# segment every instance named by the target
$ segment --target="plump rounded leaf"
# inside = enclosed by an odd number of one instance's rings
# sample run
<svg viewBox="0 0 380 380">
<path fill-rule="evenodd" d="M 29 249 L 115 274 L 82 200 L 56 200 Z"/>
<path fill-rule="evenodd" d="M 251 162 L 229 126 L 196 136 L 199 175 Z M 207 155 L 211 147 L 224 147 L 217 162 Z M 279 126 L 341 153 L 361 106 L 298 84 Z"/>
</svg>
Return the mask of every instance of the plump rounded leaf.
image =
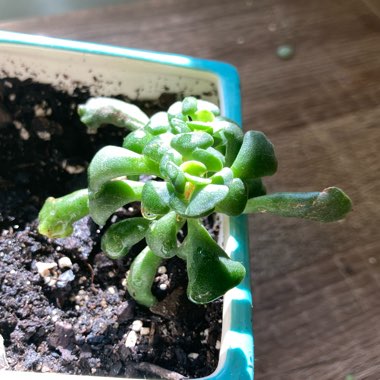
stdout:
<svg viewBox="0 0 380 380">
<path fill-rule="evenodd" d="M 345 217 L 346 214 L 352 210 L 352 204 L 350 199 L 341 189 L 334 187 L 328 187 L 321 192 L 295 193 L 276 193 L 253 198 L 248 201 L 245 211 L 245 213 L 261 212 L 265 213 L 267 212 L 286 217 L 295 217 L 313 220 L 323 222 L 329 222 L 339 220 Z"/>
<path fill-rule="evenodd" d="M 165 215 L 161 218 L 156 220 L 151 223 L 147 232 L 146 237 L 146 241 L 152 252 L 159 256 L 163 258 L 168 258 L 173 257 L 176 253 L 178 246 L 177 239 L 177 235 L 181 222 L 178 218 L 177 214 L 173 211 Z"/>
<path fill-rule="evenodd" d="M 145 130 L 149 133 L 153 135 L 158 135 L 166 132 L 169 131 L 170 127 L 168 116 L 169 115 L 165 112 L 158 112 L 151 117 L 148 123 L 145 127 Z"/>
<path fill-rule="evenodd" d="M 206 132 L 210 134 L 213 134 L 213 123 L 211 122 L 206 122 L 195 120 L 190 121 L 186 122 L 187 126 L 193 131 L 201 131 Z"/>
<path fill-rule="evenodd" d="M 198 99 L 197 104 L 197 109 L 198 111 L 202 111 L 204 110 L 209 111 L 215 116 L 219 116 L 220 114 L 220 110 L 218 106 L 208 101 L 202 100 L 203 99 Z"/>
<path fill-rule="evenodd" d="M 159 175 L 158 165 L 144 156 L 126 149 L 114 146 L 106 146 L 97 152 L 90 164 L 88 170 L 89 191 L 97 192 L 103 184 L 115 178 L 131 175 L 139 175 L 143 174 L 150 175 Z"/>
<path fill-rule="evenodd" d="M 214 121 L 215 117 L 213 113 L 211 111 L 203 109 L 204 110 L 198 110 L 194 115 L 194 119 L 197 120 L 204 122 L 210 122 Z"/>
<path fill-rule="evenodd" d="M 198 218 L 210 214 L 214 209 L 216 205 L 220 202 L 227 196 L 228 192 L 228 187 L 224 185 L 218 185 L 211 184 L 204 186 L 200 186 L 194 191 L 183 215 L 183 216 L 191 218 Z"/>
<path fill-rule="evenodd" d="M 229 290 L 236 286 L 241 282 L 245 275 L 245 268 L 241 263 L 231 260 L 221 247 L 214 241 L 203 226 L 201 226 L 197 220 L 188 220 L 188 234 L 181 248 L 182 253 L 186 256 L 188 277 L 189 281 L 187 292 L 188 298 L 193 302 L 200 304 L 208 303 L 222 296 Z"/>
<path fill-rule="evenodd" d="M 138 130 L 132 132 L 127 135 L 124 139 L 122 147 L 127 149 L 136 153 L 142 154 L 140 153 L 142 153 L 145 146 L 152 140 L 154 136 L 142 129 L 138 129 Z"/>
<path fill-rule="evenodd" d="M 191 130 L 187 124 L 186 121 L 183 120 L 178 118 L 172 118 L 170 121 L 171 128 L 171 132 L 174 134 L 179 134 L 184 133 L 191 132 Z"/>
<path fill-rule="evenodd" d="M 196 148 L 192 153 L 192 158 L 202 163 L 206 166 L 208 171 L 212 172 L 216 172 L 222 170 L 224 163 L 224 158 L 222 154 L 210 146 L 209 148 L 205 149 Z"/>
<path fill-rule="evenodd" d="M 205 174 L 207 171 L 207 167 L 203 164 L 200 162 L 194 160 L 190 160 L 185 162 L 181 164 L 180 168 L 186 173 L 197 176 L 201 176 Z"/>
<path fill-rule="evenodd" d="M 73 231 L 73 223 L 87 215 L 89 213 L 88 200 L 88 193 L 87 189 L 82 189 L 59 198 L 48 197 L 38 215 L 39 221 L 38 232 L 50 238 L 63 238 L 71 235 Z"/>
<path fill-rule="evenodd" d="M 144 238 L 149 225 L 150 221 L 141 217 L 137 217 L 135 218 L 125 219 L 110 226 L 103 236 L 101 242 L 101 248 L 111 259 L 119 259 L 125 256 L 133 246 Z"/>
<path fill-rule="evenodd" d="M 168 180 L 169 180 L 174 187 L 177 192 L 182 193 L 184 192 L 186 183 L 186 179 L 185 175 L 182 170 L 178 166 L 171 162 L 168 162 L 166 166 L 166 171 Z"/>
<path fill-rule="evenodd" d="M 275 156 L 273 145 L 262 132 L 252 131 L 248 131 L 244 136 L 243 143 L 236 158 L 231 167 L 235 177 L 243 179 L 252 178 L 257 178 L 274 174 L 277 169 L 277 160 Z"/>
<path fill-rule="evenodd" d="M 187 118 L 182 112 L 182 103 L 181 101 L 177 101 L 170 106 L 167 112 L 168 112 L 168 116 L 170 123 L 171 121 L 171 120 L 175 118 L 185 121 L 187 120 Z"/>
<path fill-rule="evenodd" d="M 141 199 L 144 212 L 154 215 L 161 215 L 166 214 L 169 210 L 169 203 L 170 197 L 166 182 L 151 181 L 147 181 L 142 190 Z"/>
<path fill-rule="evenodd" d="M 171 146 L 184 156 L 190 156 L 193 150 L 197 148 L 206 149 L 211 146 L 212 146 L 213 142 L 213 138 L 207 133 L 203 132 L 188 132 L 190 133 L 185 133 L 177 135 L 173 138 L 171 142 Z"/>
<path fill-rule="evenodd" d="M 86 103 L 78 106 L 78 113 L 82 122 L 91 128 L 97 128 L 104 124 L 111 124 L 119 127 L 126 128 L 130 130 L 134 130 L 142 128 L 148 123 L 149 119 L 147 115 L 136 106 L 117 99 L 104 97 L 95 97 L 89 99 Z"/>
<path fill-rule="evenodd" d="M 136 201 L 141 200 L 141 194 L 144 183 L 135 181 L 121 180 L 113 180 L 115 181 L 110 181 L 103 185 L 98 192 L 90 192 L 89 197 L 89 205 L 90 215 L 94 222 L 100 225 L 104 225 L 109 217 L 119 208 L 129 203 Z"/>
<path fill-rule="evenodd" d="M 216 173 L 212 176 L 209 178 L 211 179 L 213 184 L 224 184 L 228 185 L 233 179 L 233 173 L 231 169 L 227 167 L 223 168 L 223 169 Z"/>
<path fill-rule="evenodd" d="M 238 178 L 234 178 L 228 185 L 229 190 L 227 195 L 221 202 L 217 204 L 216 209 L 217 212 L 223 213 L 230 216 L 237 216 L 243 213 L 244 210 L 247 203 L 247 190 L 242 180 Z"/>
<path fill-rule="evenodd" d="M 132 298 L 133 298 L 140 304 L 147 307 L 153 306 L 157 301 L 156 297 L 153 295 L 151 290 L 157 270 L 163 260 L 152 252 L 149 247 L 146 247 L 133 261 L 127 277 L 127 289 Z"/>
<path fill-rule="evenodd" d="M 197 99 L 194 97 L 186 97 L 182 102 L 182 112 L 184 115 L 188 115 L 190 116 L 194 114 L 197 110 Z"/>
<path fill-rule="evenodd" d="M 242 129 L 234 123 L 230 123 L 224 130 L 224 135 L 227 141 L 226 146 L 225 165 L 230 167 L 236 158 L 242 145 L 243 141 L 243 137 L 244 135 Z"/>
<path fill-rule="evenodd" d="M 171 150 L 170 143 L 171 140 L 174 135 L 170 133 L 164 133 L 154 137 L 144 148 L 142 154 L 147 158 L 159 164 L 161 160 L 166 153 Z"/>
<path fill-rule="evenodd" d="M 186 173 L 184 173 L 185 179 L 189 182 L 195 185 L 199 185 L 202 186 L 207 185 L 212 183 L 211 179 L 197 176 Z"/>
</svg>

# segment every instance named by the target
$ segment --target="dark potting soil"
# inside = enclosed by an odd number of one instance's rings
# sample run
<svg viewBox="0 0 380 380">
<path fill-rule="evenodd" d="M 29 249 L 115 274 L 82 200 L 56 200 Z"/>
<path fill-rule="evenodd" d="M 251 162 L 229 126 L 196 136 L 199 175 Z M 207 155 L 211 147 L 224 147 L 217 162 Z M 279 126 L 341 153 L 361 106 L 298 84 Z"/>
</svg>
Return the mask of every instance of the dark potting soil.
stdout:
<svg viewBox="0 0 380 380">
<path fill-rule="evenodd" d="M 221 331 L 221 300 L 203 306 L 197 306 L 186 299 L 186 271 L 184 263 L 178 259 L 166 260 L 158 271 L 153 291 L 161 302 L 151 310 L 136 304 L 125 289 L 125 274 L 133 258 L 143 246 L 138 247 L 123 260 L 113 261 L 102 254 L 99 243 L 103 231 L 87 217 L 76 223 L 74 233 L 70 238 L 51 240 L 39 235 L 36 229 L 38 211 L 46 198 L 51 195 L 56 197 L 86 186 L 86 168 L 94 153 L 102 146 L 111 144 L 120 145 L 125 132 L 110 126 L 100 129 L 97 134 L 88 134 L 76 115 L 76 105 L 85 101 L 91 96 L 86 89 L 76 90 L 72 96 L 46 85 L 9 78 L 0 81 L 0 333 L 4 339 L 7 360 L 11 369 L 23 371 L 62 372 L 66 373 L 179 379 L 183 377 L 200 377 L 211 373 L 217 366 Z M 155 102 L 132 101 L 150 114 L 166 108 L 177 98 L 172 94 L 164 94 Z M 132 204 L 119 211 L 112 221 L 139 214 L 139 208 Z M 217 234 L 218 224 L 213 217 L 206 220 L 210 232 Z"/>
</svg>

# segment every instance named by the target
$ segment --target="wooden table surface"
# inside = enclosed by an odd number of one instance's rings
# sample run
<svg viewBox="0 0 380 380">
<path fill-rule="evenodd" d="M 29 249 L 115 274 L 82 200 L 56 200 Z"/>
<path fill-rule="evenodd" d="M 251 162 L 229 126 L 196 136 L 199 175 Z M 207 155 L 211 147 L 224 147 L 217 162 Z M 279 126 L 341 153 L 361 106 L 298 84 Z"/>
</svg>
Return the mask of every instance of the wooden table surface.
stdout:
<svg viewBox="0 0 380 380">
<path fill-rule="evenodd" d="M 178 53 L 227 61 L 235 65 L 240 72 L 242 84 L 244 128 L 263 130 L 275 144 L 280 164 L 278 173 L 266 181 L 270 191 L 320 190 L 332 184 L 344 188 L 354 201 L 354 211 L 345 221 L 328 225 L 261 215 L 251 217 L 250 224 L 254 297 L 255 359 L 256 379 L 344 379 L 351 373 L 355 379 L 380 379 L 380 179 L 380 0 L 322 0 L 316 1 L 294 0 L 233 0 L 140 0 L 121 6 L 82 11 L 66 15 L 3 23 L 1 29 Z M 276 48 L 283 44 L 291 44 L 296 50 L 294 57 L 285 61 L 276 57 Z"/>
</svg>

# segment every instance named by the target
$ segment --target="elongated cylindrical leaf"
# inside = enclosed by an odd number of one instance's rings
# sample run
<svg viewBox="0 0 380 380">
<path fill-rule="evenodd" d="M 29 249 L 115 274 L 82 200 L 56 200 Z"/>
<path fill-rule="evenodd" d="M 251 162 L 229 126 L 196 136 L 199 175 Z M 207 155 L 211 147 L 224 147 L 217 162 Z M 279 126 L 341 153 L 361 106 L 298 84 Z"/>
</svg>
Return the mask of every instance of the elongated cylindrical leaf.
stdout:
<svg viewBox="0 0 380 380">
<path fill-rule="evenodd" d="M 152 222 L 146 234 L 146 241 L 152 252 L 159 256 L 163 258 L 169 258 L 174 256 L 177 252 L 178 245 L 177 240 L 177 234 L 179 229 L 183 222 L 173 210 L 161 218 Z"/>
<path fill-rule="evenodd" d="M 87 215 L 89 213 L 88 198 L 88 193 L 87 189 L 82 189 L 59 198 L 49 197 L 45 202 L 38 216 L 39 219 L 38 232 L 50 238 L 63 238 L 71 235 L 73 231 L 73 223 Z"/>
<path fill-rule="evenodd" d="M 144 156 L 120 147 L 112 146 L 106 146 L 97 152 L 90 164 L 88 170 L 89 191 L 97 192 L 103 184 L 112 179 L 124 176 L 147 174 L 159 175 L 158 165 Z"/>
<path fill-rule="evenodd" d="M 273 145 L 262 132 L 252 131 L 248 131 L 244 136 L 242 145 L 236 158 L 231 167 L 235 177 L 242 179 L 257 178 L 274 174 L 277 169 L 277 160 L 275 156 Z"/>
<path fill-rule="evenodd" d="M 157 270 L 162 261 L 162 259 L 151 251 L 149 247 L 147 247 L 133 260 L 127 279 L 127 289 L 132 298 L 134 298 L 138 303 L 147 307 L 153 306 L 157 301 L 156 297 L 153 295 L 151 290 Z"/>
<path fill-rule="evenodd" d="M 141 200 L 141 194 L 144 183 L 135 181 L 123 180 L 114 180 L 108 182 L 102 186 L 100 190 L 96 192 L 89 192 L 89 209 L 91 218 L 99 225 L 104 225 L 109 217 L 119 208 L 129 203 Z"/>
<path fill-rule="evenodd" d="M 181 248 L 182 253 L 186 258 L 189 281 L 187 292 L 189 299 L 196 303 L 202 304 L 210 302 L 224 295 L 227 291 L 236 286 L 241 282 L 245 275 L 245 268 L 241 263 L 231 260 L 221 247 L 213 240 L 205 228 L 199 224 L 198 220 L 188 220 L 188 234 Z"/>
<path fill-rule="evenodd" d="M 101 242 L 101 248 L 111 259 L 119 259 L 127 255 L 132 246 L 136 244 L 144 238 L 149 225 L 150 221 L 141 217 L 137 217 L 135 218 L 125 219 L 110 226 L 103 236 Z"/>
<path fill-rule="evenodd" d="M 252 213 L 256 212 L 269 213 L 287 217 L 294 217 L 308 219 L 323 222 L 329 222 L 342 219 L 352 208 L 352 204 L 350 199 L 341 189 L 334 187 L 329 187 L 320 192 L 296 193 L 276 193 L 253 198 L 249 200 L 244 213 Z"/>
<path fill-rule="evenodd" d="M 97 128 L 104 124 L 110 124 L 131 130 L 142 128 L 148 123 L 149 119 L 147 115 L 136 106 L 116 99 L 104 97 L 94 97 L 96 98 L 91 98 L 84 104 L 78 106 L 78 113 L 82 122 L 91 128 Z"/>
</svg>

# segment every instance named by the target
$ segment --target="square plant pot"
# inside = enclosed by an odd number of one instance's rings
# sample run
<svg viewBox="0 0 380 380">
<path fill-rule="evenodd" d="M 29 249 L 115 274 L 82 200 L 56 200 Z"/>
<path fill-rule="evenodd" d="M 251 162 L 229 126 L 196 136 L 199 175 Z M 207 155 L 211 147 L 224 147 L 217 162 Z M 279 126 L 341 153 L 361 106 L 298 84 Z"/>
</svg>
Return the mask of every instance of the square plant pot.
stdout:
<svg viewBox="0 0 380 380">
<path fill-rule="evenodd" d="M 115 94 L 122 94 L 132 99 L 138 95 L 139 99 L 155 99 L 164 92 L 178 93 L 182 96 L 194 95 L 219 104 L 223 115 L 234 120 L 241 125 L 241 105 L 238 73 L 234 67 L 225 63 L 171 54 L 146 51 L 37 36 L 0 31 L 0 78 L 9 77 L 16 77 L 22 80 L 30 78 L 37 82 L 48 83 L 59 89 L 71 92 L 79 85 L 90 88 L 91 96 L 111 96 Z M 243 263 L 247 271 L 247 275 L 241 284 L 224 295 L 222 332 L 219 361 L 216 371 L 204 379 L 241 379 L 253 379 L 253 354 L 252 309 L 249 268 L 249 252 L 246 216 L 241 216 L 236 218 L 224 218 L 222 223 L 220 243 L 232 258 Z M 55 375 L 27 372 L 7 371 L 2 375 L 9 379 L 35 379 L 46 378 L 53 379 Z M 57 374 L 56 379 L 73 379 L 72 375 Z"/>
</svg>

